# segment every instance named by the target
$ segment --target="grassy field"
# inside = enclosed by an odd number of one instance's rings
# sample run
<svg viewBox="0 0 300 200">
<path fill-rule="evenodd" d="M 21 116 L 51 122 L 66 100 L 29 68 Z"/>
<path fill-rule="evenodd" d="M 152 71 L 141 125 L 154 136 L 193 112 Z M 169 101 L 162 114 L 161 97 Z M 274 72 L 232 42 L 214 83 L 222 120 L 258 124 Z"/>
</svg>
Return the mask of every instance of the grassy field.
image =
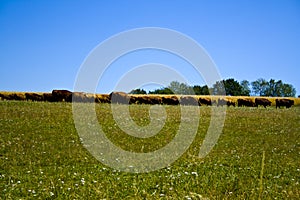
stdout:
<svg viewBox="0 0 300 200">
<path fill-rule="evenodd" d="M 290 109 L 260 108 L 228 108 L 223 132 L 214 148 L 209 155 L 202 159 L 198 157 L 199 149 L 206 133 L 210 120 L 210 107 L 200 107 L 201 117 L 197 135 L 195 140 L 185 154 L 169 167 L 153 172 L 138 174 L 127 173 L 112 169 L 102 164 L 90 155 L 88 151 L 81 145 L 79 137 L 74 126 L 72 115 L 72 103 L 58 103 L 15 101 L 0 101 L 0 199 L 160 199 L 300 199 L 300 107 L 296 106 Z M 117 145 L 127 150 L 139 152 L 148 152 L 160 148 L 172 140 L 180 124 L 180 110 L 178 106 L 164 106 L 168 115 L 165 126 L 158 135 L 149 139 L 136 139 L 125 134 L 117 127 L 113 119 L 109 104 L 97 104 L 96 109 L 99 122 L 107 133 L 107 137 Z M 146 105 L 130 105 L 131 116 L 137 124 L 144 125 L 150 122 L 148 114 L 150 106 Z"/>
</svg>

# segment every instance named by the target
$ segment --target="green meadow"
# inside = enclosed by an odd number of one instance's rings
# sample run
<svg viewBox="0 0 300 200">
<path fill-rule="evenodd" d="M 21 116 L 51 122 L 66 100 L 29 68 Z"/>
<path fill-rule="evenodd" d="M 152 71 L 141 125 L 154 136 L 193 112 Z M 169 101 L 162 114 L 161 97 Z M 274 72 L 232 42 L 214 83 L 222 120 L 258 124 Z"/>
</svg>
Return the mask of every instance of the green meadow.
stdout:
<svg viewBox="0 0 300 200">
<path fill-rule="evenodd" d="M 296 106 L 289 109 L 277 109 L 273 106 L 268 108 L 232 107 L 227 108 L 225 122 L 222 134 L 211 152 L 201 160 L 198 156 L 199 150 L 209 126 L 211 114 L 211 107 L 205 106 L 200 107 L 200 120 L 197 134 L 195 139 L 187 151 L 177 160 L 167 167 L 153 172 L 143 173 L 127 173 L 106 166 L 94 158 L 83 146 L 74 125 L 71 103 L 28 102 L 24 101 L 0 101 L 0 199 L 300 199 L 300 107 Z M 118 146 L 128 151 L 139 152 L 149 152 L 160 148 L 172 141 L 180 125 L 180 107 L 164 105 L 167 115 L 164 127 L 157 135 L 146 139 L 138 139 L 127 135 L 116 125 L 109 104 L 95 104 L 98 120 L 109 139 Z M 131 118 L 140 126 L 149 124 L 149 105 L 130 105 Z"/>
</svg>

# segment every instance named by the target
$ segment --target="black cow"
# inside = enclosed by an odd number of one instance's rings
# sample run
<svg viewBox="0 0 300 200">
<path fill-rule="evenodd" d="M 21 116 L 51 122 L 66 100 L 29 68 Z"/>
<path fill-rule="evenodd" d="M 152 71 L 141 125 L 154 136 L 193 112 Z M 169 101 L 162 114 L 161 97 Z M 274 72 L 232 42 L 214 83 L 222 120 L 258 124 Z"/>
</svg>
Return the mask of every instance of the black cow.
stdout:
<svg viewBox="0 0 300 200">
<path fill-rule="evenodd" d="M 152 103 L 151 99 L 147 96 L 130 96 L 130 100 L 129 103 L 132 104 L 152 104 Z"/>
<path fill-rule="evenodd" d="M 228 107 L 232 106 L 235 107 L 236 105 L 234 101 L 227 100 L 227 103 L 226 103 Z"/>
<path fill-rule="evenodd" d="M 265 98 L 256 98 L 255 101 L 255 106 L 258 107 L 259 105 L 264 106 L 265 109 L 267 106 L 271 106 L 271 101 Z"/>
<path fill-rule="evenodd" d="M 227 100 L 223 99 L 218 99 L 217 106 L 222 106 L 227 105 Z"/>
<path fill-rule="evenodd" d="M 127 94 L 128 93 L 120 92 L 111 92 L 113 93 L 109 93 L 111 94 L 109 95 L 111 103 L 124 104 L 129 104 L 130 98 Z"/>
<path fill-rule="evenodd" d="M 195 97 L 189 96 L 181 96 L 180 99 L 180 104 L 183 105 L 192 105 L 197 106 L 199 105 L 197 99 L 193 98 Z"/>
<path fill-rule="evenodd" d="M 294 106 L 294 101 L 289 99 L 276 99 L 276 108 L 283 106 L 284 107 L 285 106 L 286 108 L 290 108 L 293 104 Z"/>
<path fill-rule="evenodd" d="M 95 102 L 98 103 L 110 103 L 111 101 L 110 102 L 110 98 L 109 94 L 96 94 L 95 97 Z"/>
<path fill-rule="evenodd" d="M 149 96 L 149 97 L 151 100 L 152 104 L 162 104 L 162 97 L 158 96 Z"/>
<path fill-rule="evenodd" d="M 163 95 L 162 100 L 162 104 L 173 105 L 178 105 L 179 103 L 179 101 L 177 97 L 176 96 L 164 97 Z"/>
<path fill-rule="evenodd" d="M 53 90 L 52 93 L 52 97 L 54 101 L 59 102 L 63 101 L 68 102 L 72 102 L 72 92 L 71 92 L 67 90 Z"/>
<path fill-rule="evenodd" d="M 222 106 L 227 105 L 228 107 L 233 106 L 235 107 L 235 102 L 229 100 L 223 99 L 218 99 L 218 100 L 217 106 Z"/>
<path fill-rule="evenodd" d="M 43 97 L 44 101 L 50 102 L 54 102 L 54 97 L 53 99 L 52 93 L 43 93 Z"/>
<path fill-rule="evenodd" d="M 44 96 L 36 93 L 25 93 L 26 100 L 29 101 L 27 100 L 36 101 L 43 101 L 44 100 Z"/>
<path fill-rule="evenodd" d="M 91 102 L 96 102 L 95 97 L 94 95 L 87 95 L 86 93 L 82 92 L 73 92 L 72 95 L 72 102 L 88 102 L 93 103 Z"/>
<path fill-rule="evenodd" d="M 162 98 L 157 96 L 149 96 L 143 95 L 140 95 L 136 96 L 130 96 L 130 104 L 150 104 L 148 105 L 162 104 Z"/>
<path fill-rule="evenodd" d="M 212 105 L 212 103 L 211 99 L 201 98 L 200 97 L 198 101 L 199 105 L 208 105 L 206 106 Z"/>
<path fill-rule="evenodd" d="M 238 99 L 238 106 L 240 107 L 245 106 L 250 107 L 254 107 L 255 105 L 255 104 L 252 100 L 248 99 Z"/>
</svg>

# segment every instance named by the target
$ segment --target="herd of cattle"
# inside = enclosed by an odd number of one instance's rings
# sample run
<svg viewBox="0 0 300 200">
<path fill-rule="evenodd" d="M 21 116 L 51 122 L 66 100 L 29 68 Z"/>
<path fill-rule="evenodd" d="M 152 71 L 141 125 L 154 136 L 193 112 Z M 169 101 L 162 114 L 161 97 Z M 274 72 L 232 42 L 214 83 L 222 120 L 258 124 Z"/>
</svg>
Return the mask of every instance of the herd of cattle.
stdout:
<svg viewBox="0 0 300 200">
<path fill-rule="evenodd" d="M 201 106 L 205 105 L 210 106 L 237 106 L 256 107 L 261 106 L 265 107 L 270 106 L 272 102 L 266 98 L 255 98 L 254 102 L 251 98 L 241 98 L 237 99 L 237 102 L 224 98 L 220 98 L 216 99 L 191 96 L 182 96 L 168 95 L 164 96 L 154 95 L 129 95 L 123 92 L 113 92 L 110 94 L 98 94 L 94 95 L 81 92 L 73 92 L 66 90 L 53 90 L 52 93 L 26 93 L 22 96 L 17 94 L 18 93 L 6 94 L 0 93 L 0 99 L 7 100 L 20 100 L 37 101 L 60 102 L 86 102 L 107 103 L 130 104 L 148 104 L 152 105 L 156 104 L 179 105 L 192 105 Z M 276 108 L 284 107 L 289 108 L 294 105 L 294 101 L 290 99 L 284 99 L 280 98 L 275 100 Z"/>
</svg>

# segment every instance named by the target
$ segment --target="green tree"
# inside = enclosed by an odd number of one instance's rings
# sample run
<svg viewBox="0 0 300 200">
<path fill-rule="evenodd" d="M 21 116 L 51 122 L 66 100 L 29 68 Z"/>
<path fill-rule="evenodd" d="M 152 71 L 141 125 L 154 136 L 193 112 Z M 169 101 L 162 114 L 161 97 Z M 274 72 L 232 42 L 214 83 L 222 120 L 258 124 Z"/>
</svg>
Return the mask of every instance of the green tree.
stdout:
<svg viewBox="0 0 300 200">
<path fill-rule="evenodd" d="M 184 83 L 181 83 L 177 81 L 173 81 L 169 84 L 168 88 L 172 90 L 174 93 L 175 94 L 191 95 L 195 94 L 192 86 L 190 86 Z"/>
<path fill-rule="evenodd" d="M 202 87 L 198 85 L 194 85 L 196 86 L 193 86 L 194 93 L 197 95 L 209 95 L 210 93 L 209 94 L 209 89 L 207 85 L 202 86 Z"/>
<path fill-rule="evenodd" d="M 242 94 L 242 89 L 243 89 L 241 85 L 240 85 L 238 81 L 234 80 L 233 78 L 229 78 L 229 79 L 224 80 L 224 86 L 226 91 L 226 95 L 235 96 L 241 96 Z"/>
<path fill-rule="evenodd" d="M 242 88 L 241 92 L 241 96 L 250 96 L 251 91 L 250 86 L 250 85 L 249 81 L 246 80 L 242 80 L 240 84 Z"/>
<path fill-rule="evenodd" d="M 251 83 L 254 95 L 255 94 L 261 96 L 280 97 L 295 97 L 296 93 L 296 91 L 294 87 L 290 84 L 283 83 L 281 79 L 277 81 L 273 79 L 270 79 L 270 81 L 266 81 L 266 80 L 261 78 Z"/>
<path fill-rule="evenodd" d="M 172 90 L 170 88 L 164 87 L 166 88 L 156 89 L 153 91 L 149 91 L 149 94 L 174 94 Z"/>
<path fill-rule="evenodd" d="M 226 92 L 226 95 L 235 96 L 239 96 L 243 95 L 243 88 L 238 81 L 237 81 L 232 78 L 230 78 L 225 80 L 219 81 L 217 81 L 213 86 L 212 90 L 212 94 L 217 95 L 225 95 L 224 92 Z"/>
<path fill-rule="evenodd" d="M 131 94 L 147 94 L 147 92 L 143 89 L 135 89 L 133 90 L 132 90 L 128 93 Z"/>
<path fill-rule="evenodd" d="M 281 96 L 282 97 L 295 97 L 296 95 L 296 89 L 290 84 L 284 84 L 286 83 L 282 84 L 280 88 L 279 89 Z"/>
<path fill-rule="evenodd" d="M 268 83 L 265 79 L 261 78 L 257 80 L 252 82 L 251 84 L 252 86 L 252 91 L 254 94 L 255 95 L 261 96 L 265 96 L 268 85 Z"/>
<path fill-rule="evenodd" d="M 226 92 L 225 87 L 224 81 L 217 81 L 213 86 L 213 87 L 208 90 L 210 90 L 210 94 L 215 95 L 225 95 Z"/>
</svg>

